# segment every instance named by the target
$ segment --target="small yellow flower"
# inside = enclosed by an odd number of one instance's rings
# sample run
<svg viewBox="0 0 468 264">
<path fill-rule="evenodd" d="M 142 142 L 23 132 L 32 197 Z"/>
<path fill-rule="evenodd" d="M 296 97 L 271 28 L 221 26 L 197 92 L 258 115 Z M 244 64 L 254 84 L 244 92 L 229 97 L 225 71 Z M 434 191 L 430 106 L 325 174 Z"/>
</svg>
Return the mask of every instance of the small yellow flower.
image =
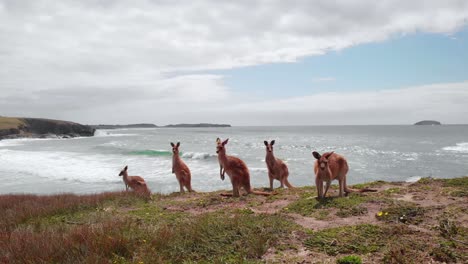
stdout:
<svg viewBox="0 0 468 264">
<path fill-rule="evenodd" d="M 383 212 L 378 212 L 378 214 L 377 214 L 379 217 L 383 215 Z"/>
<path fill-rule="evenodd" d="M 385 212 L 385 215 L 388 215 L 388 212 Z"/>
<path fill-rule="evenodd" d="M 144 238 L 143 242 L 146 243 L 147 242 Z"/>
<path fill-rule="evenodd" d="M 290 208 L 286 207 L 283 209 L 287 210 Z"/>
</svg>

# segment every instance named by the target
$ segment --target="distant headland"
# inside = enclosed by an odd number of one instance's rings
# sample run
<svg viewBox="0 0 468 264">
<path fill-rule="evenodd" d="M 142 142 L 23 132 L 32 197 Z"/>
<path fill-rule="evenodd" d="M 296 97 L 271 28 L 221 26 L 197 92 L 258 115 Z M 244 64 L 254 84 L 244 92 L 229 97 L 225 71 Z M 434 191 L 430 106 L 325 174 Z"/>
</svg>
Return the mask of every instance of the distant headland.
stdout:
<svg viewBox="0 0 468 264">
<path fill-rule="evenodd" d="M 430 120 L 422 120 L 424 121 L 420 121 L 414 124 L 415 125 L 440 125 L 442 124 L 438 121 Z"/>
<path fill-rule="evenodd" d="M 67 138 L 87 136 L 94 136 L 95 129 L 90 126 L 79 124 L 74 122 L 59 120 L 36 118 L 24 118 L 4 117 L 0 116 L 0 139 L 28 138 Z"/>
<path fill-rule="evenodd" d="M 146 123 L 139 123 L 141 124 L 136 124 L 118 125 L 107 125 L 103 124 L 95 125 L 89 125 L 92 127 L 96 129 L 113 129 L 132 128 L 157 128 L 158 126 L 154 124 Z"/>
<path fill-rule="evenodd" d="M 164 126 L 164 127 L 171 128 L 196 128 L 200 127 L 204 128 L 209 127 L 231 127 L 231 125 L 227 124 L 217 124 L 203 123 L 200 123 L 196 124 L 172 124 Z"/>
</svg>

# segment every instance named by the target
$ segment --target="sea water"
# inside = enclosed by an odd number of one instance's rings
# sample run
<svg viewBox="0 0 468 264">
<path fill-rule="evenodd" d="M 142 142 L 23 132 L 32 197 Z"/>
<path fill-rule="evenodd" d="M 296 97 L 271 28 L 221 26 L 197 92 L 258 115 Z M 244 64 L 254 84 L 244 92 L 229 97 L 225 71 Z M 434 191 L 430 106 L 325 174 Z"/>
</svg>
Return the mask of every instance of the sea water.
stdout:
<svg viewBox="0 0 468 264">
<path fill-rule="evenodd" d="M 433 177 L 448 178 L 468 175 L 468 125 L 420 126 L 401 126 L 320 126 L 298 127 L 243 127 L 221 128 L 166 128 L 98 130 L 95 136 L 70 139 L 20 139 L 0 141 L 0 193 L 34 193 L 43 194 L 68 192 L 77 193 L 91 193 L 124 190 L 124 184 L 118 174 L 124 166 L 129 165 L 129 175 L 138 175 L 144 177 L 153 192 L 169 193 L 180 190 L 175 175 L 171 173 L 172 163 L 170 142 L 181 142 L 181 156 L 192 171 L 192 188 L 197 191 L 209 191 L 232 188 L 228 177 L 225 181 L 220 180 L 215 141 L 217 137 L 230 139 L 226 147 L 228 155 L 234 155 L 244 160 L 249 168 L 252 187 L 265 187 L 269 185 L 265 160 L 265 147 L 263 141 L 275 139 L 274 154 L 286 162 L 290 171 L 289 181 L 296 186 L 314 185 L 314 180 L 312 151 L 324 152 L 333 151 L 346 157 L 350 168 L 348 179 L 349 184 L 380 180 L 391 181 L 414 181 L 422 177 Z M 276 180 L 275 187 L 280 186 Z"/>
</svg>

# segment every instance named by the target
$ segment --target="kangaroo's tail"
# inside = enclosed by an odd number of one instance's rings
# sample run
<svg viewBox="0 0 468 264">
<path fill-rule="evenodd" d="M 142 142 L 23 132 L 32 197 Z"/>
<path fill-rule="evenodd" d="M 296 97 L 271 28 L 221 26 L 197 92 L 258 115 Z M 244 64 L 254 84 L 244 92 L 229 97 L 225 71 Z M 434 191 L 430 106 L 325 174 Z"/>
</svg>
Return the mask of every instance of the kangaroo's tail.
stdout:
<svg viewBox="0 0 468 264">
<path fill-rule="evenodd" d="M 289 188 L 294 188 L 294 186 L 292 186 L 289 182 L 287 178 L 284 180 L 284 184 Z"/>
<path fill-rule="evenodd" d="M 358 189 L 354 189 L 347 187 L 345 187 L 345 192 L 348 193 L 355 192 L 359 193 L 368 192 L 377 192 L 377 190 L 376 189 L 366 188 Z"/>
<path fill-rule="evenodd" d="M 277 193 L 264 192 L 252 190 L 251 193 L 257 195 L 270 196 L 275 194 Z"/>
</svg>

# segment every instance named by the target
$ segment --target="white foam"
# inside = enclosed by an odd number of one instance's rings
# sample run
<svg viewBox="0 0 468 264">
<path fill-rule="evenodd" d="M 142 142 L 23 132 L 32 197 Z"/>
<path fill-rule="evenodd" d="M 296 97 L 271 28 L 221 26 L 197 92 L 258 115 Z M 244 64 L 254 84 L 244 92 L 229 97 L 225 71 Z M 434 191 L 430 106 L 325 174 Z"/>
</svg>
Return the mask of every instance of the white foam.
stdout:
<svg viewBox="0 0 468 264">
<path fill-rule="evenodd" d="M 182 155 L 183 158 L 198 159 L 204 159 L 213 158 L 217 157 L 217 155 L 208 153 L 192 152 L 186 152 L 182 153 Z"/>
<path fill-rule="evenodd" d="M 97 137 L 114 137 L 131 136 L 136 136 L 139 134 L 129 133 L 112 133 L 116 131 L 114 130 L 109 130 L 99 129 L 95 131 L 94 136 Z"/>
<path fill-rule="evenodd" d="M 405 181 L 405 182 L 410 183 L 414 183 L 418 181 L 423 177 L 420 176 L 414 176 L 407 178 Z"/>
<path fill-rule="evenodd" d="M 468 153 L 468 142 L 462 142 L 460 143 L 456 143 L 456 146 L 448 146 L 443 148 L 443 150 L 455 152 L 466 153 Z"/>
<path fill-rule="evenodd" d="M 0 167 L 2 172 L 10 176 L 21 175 L 30 175 L 50 180 L 61 181 L 67 181 L 89 183 L 110 183 L 120 181 L 119 172 L 125 165 L 129 165 L 130 175 L 140 175 L 148 178 L 155 177 L 161 177 L 167 174 L 165 167 L 169 173 L 170 167 L 170 161 L 162 159 L 151 159 L 140 157 L 132 157 L 120 155 L 85 154 L 70 152 L 28 151 L 21 151 L 5 149 L 0 149 Z"/>
</svg>

